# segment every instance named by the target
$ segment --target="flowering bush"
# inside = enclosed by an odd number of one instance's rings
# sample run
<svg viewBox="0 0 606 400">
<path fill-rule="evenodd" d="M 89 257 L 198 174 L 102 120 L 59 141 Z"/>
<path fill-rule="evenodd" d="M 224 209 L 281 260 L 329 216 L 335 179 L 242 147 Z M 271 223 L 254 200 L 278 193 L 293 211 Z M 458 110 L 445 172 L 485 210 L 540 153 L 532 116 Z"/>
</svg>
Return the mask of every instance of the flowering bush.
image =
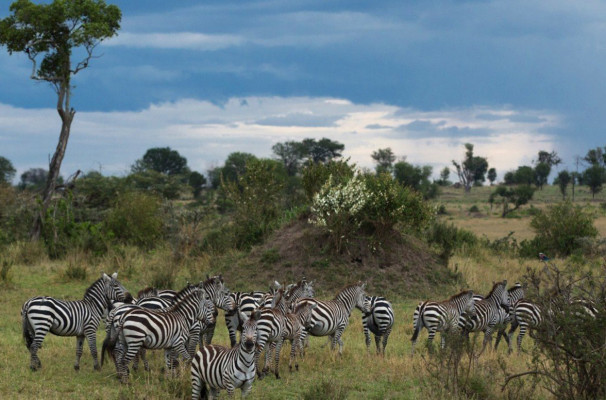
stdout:
<svg viewBox="0 0 606 400">
<path fill-rule="evenodd" d="M 398 222 L 419 230 L 432 218 L 432 208 L 425 202 L 420 194 L 399 184 L 389 174 L 373 175 L 363 175 L 357 174 L 347 181 L 336 182 L 332 175 L 313 197 L 311 223 L 326 229 L 337 251 L 341 250 L 343 245 L 351 235 L 360 232 L 361 228 L 369 228 L 370 232 L 380 236 L 388 234 Z"/>
</svg>

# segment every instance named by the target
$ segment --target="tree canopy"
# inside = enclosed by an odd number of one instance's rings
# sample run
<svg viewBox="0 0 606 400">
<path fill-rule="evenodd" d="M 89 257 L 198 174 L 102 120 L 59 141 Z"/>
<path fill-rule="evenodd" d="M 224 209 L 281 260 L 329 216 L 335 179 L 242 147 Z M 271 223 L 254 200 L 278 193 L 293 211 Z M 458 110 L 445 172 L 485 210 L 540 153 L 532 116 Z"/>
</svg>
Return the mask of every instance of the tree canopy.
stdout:
<svg viewBox="0 0 606 400">
<path fill-rule="evenodd" d="M 477 156 L 474 156 L 474 145 L 470 143 L 465 143 L 466 152 L 465 155 L 465 159 L 460 163 L 459 163 L 452 159 L 452 163 L 455 168 L 461 184 L 465 189 L 466 193 L 470 191 L 473 185 L 481 185 L 481 183 L 485 181 L 485 175 L 488 169 L 488 163 L 486 158 Z"/>
<path fill-rule="evenodd" d="M 383 173 L 385 172 L 390 173 L 393 171 L 393 164 L 396 159 L 396 157 L 390 147 L 383 149 L 379 149 L 375 151 L 370 155 L 375 162 L 376 166 L 376 173 Z"/>
<path fill-rule="evenodd" d="M 5 183 L 10 183 L 15 175 L 16 171 L 11 161 L 4 157 L 0 156 L 0 184 Z"/>
<path fill-rule="evenodd" d="M 151 170 L 168 175 L 174 175 L 185 174 L 189 172 L 187 165 L 187 159 L 183 157 L 175 150 L 173 150 L 169 147 L 158 147 L 148 149 L 142 158 L 136 161 L 132 168 L 132 172 L 142 172 Z"/>
</svg>

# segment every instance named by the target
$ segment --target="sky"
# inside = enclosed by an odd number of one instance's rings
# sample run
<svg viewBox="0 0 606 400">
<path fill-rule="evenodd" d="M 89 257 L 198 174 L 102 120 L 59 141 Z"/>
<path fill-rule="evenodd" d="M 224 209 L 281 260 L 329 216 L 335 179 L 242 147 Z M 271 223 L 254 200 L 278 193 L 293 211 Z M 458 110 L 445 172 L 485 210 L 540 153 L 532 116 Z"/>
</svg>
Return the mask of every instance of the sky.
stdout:
<svg viewBox="0 0 606 400">
<path fill-rule="evenodd" d="M 72 104 L 76 112 L 61 175 L 68 176 L 78 170 L 127 175 L 131 165 L 151 147 L 171 147 L 187 158 L 190 169 L 203 172 L 222 164 L 230 153 L 238 151 L 272 158 L 272 146 L 279 142 L 327 137 L 345 145 L 344 155 L 361 167 L 373 168 L 372 151 L 386 147 L 413 164 L 434 166 L 434 174 L 464 157 L 464 143 L 474 143 L 476 155 L 484 156 L 499 175 L 535 160 L 539 150 L 555 151 L 565 160 L 560 169 L 576 169 L 575 158 L 606 142 L 606 2 L 587 0 L 438 1 L 274 0 L 167 1 L 163 0 L 105 0 L 123 10 L 119 35 L 100 44 L 89 68 L 75 75 Z M 0 46 L 0 156 L 10 159 L 19 174 L 30 168 L 47 168 L 59 135 L 60 121 L 55 109 L 56 95 L 49 85 L 31 80 L 31 63 L 23 54 L 10 54 Z M 8 17 L 10 1 L 0 0 L 0 18 Z"/>
</svg>

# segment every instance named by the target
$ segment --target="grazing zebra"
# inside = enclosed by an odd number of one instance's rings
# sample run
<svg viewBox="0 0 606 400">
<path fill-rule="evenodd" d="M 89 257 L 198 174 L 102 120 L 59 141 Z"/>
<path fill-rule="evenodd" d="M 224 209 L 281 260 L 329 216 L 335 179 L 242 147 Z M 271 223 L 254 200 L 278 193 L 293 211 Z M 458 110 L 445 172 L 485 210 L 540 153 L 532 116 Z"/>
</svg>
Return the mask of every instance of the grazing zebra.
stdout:
<svg viewBox="0 0 606 400">
<path fill-rule="evenodd" d="M 427 301 L 419 303 L 414 312 L 413 319 L 413 324 L 414 332 L 412 338 L 411 354 L 414 354 L 414 348 L 419 334 L 422 328 L 426 327 L 429 333 L 428 342 L 431 343 L 435 336 L 436 332 L 447 332 L 458 328 L 458 321 L 461 314 L 465 312 L 471 315 L 475 315 L 475 300 L 473 296 L 473 292 L 468 290 L 455 295 L 446 300 L 439 302 L 431 301 Z M 444 348 L 445 342 L 445 337 L 442 333 L 441 338 L 441 347 Z"/>
<path fill-rule="evenodd" d="M 349 322 L 349 317 L 354 307 L 359 308 L 364 314 L 369 311 L 368 304 L 365 300 L 365 283 L 360 282 L 347 286 L 339 292 L 333 300 L 324 301 L 307 298 L 302 299 L 296 304 L 311 304 L 315 303 L 318 305 L 312 310 L 313 327 L 307 330 L 302 339 L 304 341 L 307 334 L 314 336 L 329 336 L 331 347 L 332 350 L 338 342 L 339 346 L 339 354 L 342 355 L 343 346 L 342 335 Z"/>
<path fill-rule="evenodd" d="M 472 315 L 462 314 L 459 319 L 459 327 L 466 333 L 484 331 L 484 337 L 482 349 L 479 354 L 482 354 L 487 344 L 491 339 L 492 332 L 497 325 L 503 323 L 510 310 L 508 293 L 506 289 L 507 281 L 505 281 L 495 283 L 489 294 L 482 300 L 475 302 L 475 314 Z M 503 307 L 504 314 L 501 309 Z"/>
<path fill-rule="evenodd" d="M 371 296 L 366 296 L 366 300 L 369 304 L 369 312 L 364 314 L 362 320 L 367 350 L 370 351 L 370 345 L 371 341 L 369 331 L 373 333 L 375 337 L 376 348 L 377 354 L 385 354 L 385 348 L 394 323 L 394 313 L 390 302 L 383 297 Z M 383 345 L 381 350 L 381 337 Z"/>
<path fill-rule="evenodd" d="M 537 304 L 525 299 L 520 299 L 512 305 L 511 317 L 512 315 L 511 326 L 508 336 L 510 341 L 515 331 L 519 325 L 520 331 L 517 340 L 517 348 L 518 354 L 521 350 L 521 345 L 524 336 L 529 329 L 536 329 L 541 324 L 542 320 L 541 310 Z"/>
<path fill-rule="evenodd" d="M 511 323 L 513 319 L 512 316 L 513 304 L 519 300 L 524 298 L 525 294 L 525 286 L 518 282 L 516 282 L 507 292 L 509 300 L 510 308 L 508 313 L 502 306 L 499 310 L 500 315 L 499 316 L 500 323 L 494 348 L 496 350 L 500 342 L 501 338 L 505 338 L 505 340 L 508 346 L 508 352 L 511 353 L 511 343 L 509 339 L 509 335 L 506 334 L 507 324 Z M 479 300 L 476 296 L 476 301 L 480 301 Z"/>
<path fill-rule="evenodd" d="M 216 345 L 203 346 L 195 355 L 191 366 L 192 399 L 208 398 L 212 399 L 217 398 L 221 389 L 226 389 L 229 396 L 233 396 L 235 389 L 241 388 L 243 398 L 247 396 L 251 389 L 256 375 L 255 350 L 258 336 L 257 322 L 260 312 L 254 311 L 250 318 L 244 313 L 240 316 L 243 322 L 239 345 L 230 348 Z M 210 398 L 207 392 L 207 384 L 210 388 Z"/>
<path fill-rule="evenodd" d="M 200 326 L 198 321 L 207 316 L 207 299 L 206 292 L 202 290 L 196 290 L 165 311 L 158 312 L 141 308 L 130 311 L 123 316 L 118 330 L 120 343 L 126 352 L 118 362 L 119 367 L 118 374 L 124 384 L 128 381 L 128 364 L 135 356 L 141 347 L 149 349 L 168 349 L 172 352 L 182 355 L 186 360 L 190 360 L 194 353 L 198 341 Z M 190 340 L 193 336 L 197 340 Z"/>
<path fill-rule="evenodd" d="M 101 318 L 114 300 L 123 301 L 127 298 L 127 292 L 117 279 L 117 272 L 110 276 L 104 274 L 86 290 L 82 300 L 70 301 L 59 300 L 51 297 L 34 297 L 25 302 L 21 311 L 24 338 L 31 355 L 30 368 L 35 371 L 42 366 L 37 354 L 45 336 L 49 332 L 59 336 L 77 336 L 75 370 L 79 370 L 79 364 L 83 349 L 84 338 L 87 338 L 96 371 L 100 369 L 97 357 L 96 338 L 96 332 Z"/>
</svg>

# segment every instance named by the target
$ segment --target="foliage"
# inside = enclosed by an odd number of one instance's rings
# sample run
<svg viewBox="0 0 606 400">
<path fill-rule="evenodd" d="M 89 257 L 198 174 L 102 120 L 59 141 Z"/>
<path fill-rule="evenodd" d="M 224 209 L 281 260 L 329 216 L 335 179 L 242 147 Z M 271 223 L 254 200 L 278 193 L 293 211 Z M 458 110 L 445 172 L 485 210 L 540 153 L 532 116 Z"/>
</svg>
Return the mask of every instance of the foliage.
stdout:
<svg viewBox="0 0 606 400">
<path fill-rule="evenodd" d="M 115 200 L 113 206 L 106 219 L 104 225 L 105 229 L 114 237 L 118 240 L 126 244 L 131 244 L 147 248 L 153 247 L 163 234 L 163 222 L 161 212 L 161 204 L 158 198 L 152 195 L 136 191 L 130 191 L 118 194 Z"/>
<path fill-rule="evenodd" d="M 567 188 L 569 184 L 570 184 L 572 179 L 572 176 L 568 171 L 564 170 L 558 173 L 558 175 L 554 181 L 554 184 L 558 185 L 559 188 L 563 198 L 564 199 L 566 198 Z"/>
<path fill-rule="evenodd" d="M 307 138 L 302 141 L 302 145 L 304 146 L 305 156 L 309 158 L 314 163 L 325 163 L 340 157 L 344 149 L 344 145 L 336 141 L 333 141 L 327 138 L 323 138 L 319 140 Z"/>
<path fill-rule="evenodd" d="M 542 271 L 529 270 L 526 277 L 527 281 L 532 283 L 534 301 L 542 311 L 541 315 L 543 320 L 540 326 L 531 333 L 535 340 L 532 362 L 529 366 L 530 370 L 509 376 L 505 382 L 506 386 L 511 380 L 529 376 L 539 380 L 540 384 L 557 399 L 594 399 L 606 397 L 606 387 L 603 383 L 606 378 L 606 350 L 603 345 L 606 340 L 606 266 L 602 265 L 596 274 L 579 272 L 569 266 L 560 270 L 556 265 L 546 265 Z"/>
<path fill-rule="evenodd" d="M 589 150 L 583 160 L 590 165 L 597 165 L 602 167 L 606 167 L 606 145 L 604 148 L 598 147 L 594 149 Z"/>
<path fill-rule="evenodd" d="M 284 143 L 277 143 L 272 146 L 272 151 L 283 164 L 289 176 L 295 176 L 299 171 L 303 159 L 305 158 L 306 152 L 305 146 L 300 142 L 292 141 L 288 141 Z"/>
<path fill-rule="evenodd" d="M 491 186 L 493 185 L 496 180 L 497 176 L 497 173 L 495 168 L 491 168 L 488 170 L 487 177 Z"/>
<path fill-rule="evenodd" d="M 16 172 L 16 171 L 11 161 L 4 157 L 0 156 L 0 184 L 10 184 Z"/>
<path fill-rule="evenodd" d="M 199 198 L 200 195 L 207 181 L 203 174 L 196 171 L 192 171 L 189 176 L 188 181 L 189 186 L 191 187 L 194 198 Z"/>
<path fill-rule="evenodd" d="M 187 159 L 183 157 L 175 150 L 173 150 L 169 147 L 158 148 L 149 148 L 142 158 L 136 161 L 132 168 L 133 173 L 145 172 L 150 170 L 167 175 L 181 175 L 188 174 Z"/>
<path fill-rule="evenodd" d="M 400 161 L 394 165 L 394 175 L 396 180 L 404 185 L 409 187 L 423 194 L 426 199 L 430 199 L 435 198 L 438 194 L 438 187 L 437 183 L 431 182 L 429 179 L 432 173 L 432 166 L 415 166 L 405 161 Z"/>
<path fill-rule="evenodd" d="M 440 220 L 435 220 L 430 224 L 425 232 L 425 238 L 429 244 L 435 245 L 439 248 L 440 259 L 446 264 L 456 250 L 476 246 L 479 242 L 478 238 L 471 232 L 457 227 L 454 224 L 445 222 Z"/>
<path fill-rule="evenodd" d="M 153 170 L 147 170 L 140 172 L 131 174 L 126 177 L 126 184 L 133 189 L 137 189 L 143 191 L 149 191 L 160 197 L 167 199 L 177 199 L 185 189 L 181 176 L 164 174 Z"/>
<path fill-rule="evenodd" d="M 530 225 L 536 235 L 537 242 L 542 246 L 544 252 L 551 252 L 563 255 L 570 255 L 573 251 L 579 247 L 577 240 L 586 237 L 596 237 L 598 232 L 594 225 L 595 216 L 591 212 L 573 204 L 569 200 L 549 207 L 546 211 L 540 210 L 532 219 Z"/>
<path fill-rule="evenodd" d="M 377 174 L 386 173 L 391 173 L 393 169 L 393 164 L 396 159 L 396 157 L 391 148 L 388 147 L 384 149 L 379 149 L 372 152 L 371 156 L 376 164 L 376 170 Z"/>
<path fill-rule="evenodd" d="M 536 165 L 534 170 L 535 180 L 535 184 L 542 190 L 543 186 L 547 183 L 548 177 L 551 171 L 551 166 L 547 163 L 540 162 Z"/>
<path fill-rule="evenodd" d="M 333 160 L 325 164 L 308 162 L 303 171 L 302 184 L 307 198 L 311 201 L 319 190 L 323 187 L 331 176 L 333 181 L 336 184 L 342 183 L 347 181 L 353 177 L 355 169 L 355 164 L 349 164 L 349 159 L 344 160 Z"/>
<path fill-rule="evenodd" d="M 441 186 L 448 186 L 452 183 L 449 180 L 450 174 L 450 170 L 448 167 L 444 167 L 440 173 L 440 178 L 437 183 Z"/>
<path fill-rule="evenodd" d="M 538 152 L 538 158 L 536 162 L 537 164 L 544 163 L 550 166 L 551 167 L 559 165 L 562 161 L 561 159 L 555 151 L 549 152 L 542 150 Z"/>
<path fill-rule="evenodd" d="M 456 170 L 461 184 L 465 189 L 466 193 L 470 191 L 472 186 L 481 184 L 485 179 L 485 175 L 488 169 L 488 163 L 486 158 L 477 156 L 473 154 L 474 145 L 470 143 L 465 143 L 466 152 L 465 155 L 465 159 L 460 163 L 459 163 L 452 159 L 452 163 Z"/>
<path fill-rule="evenodd" d="M 528 185 L 522 185 L 511 187 L 500 185 L 495 190 L 489 197 L 489 201 L 492 205 L 499 196 L 503 205 L 502 217 L 506 217 L 509 213 L 518 209 L 523 205 L 528 203 L 528 201 L 532 199 L 534 193 L 534 189 Z M 513 204 L 514 208 L 509 208 L 510 204 Z"/>
<path fill-rule="evenodd" d="M 46 180 L 48 176 L 48 171 L 42 168 L 32 168 L 21 174 L 20 178 L 20 182 L 18 186 L 21 190 L 25 189 L 33 191 L 41 191 L 44 187 Z"/>
<path fill-rule="evenodd" d="M 241 176 L 246 173 L 247 164 L 252 161 L 258 158 L 252 154 L 241 152 L 235 152 L 228 155 L 228 156 L 223 167 L 213 173 L 213 179 L 218 179 L 219 183 L 222 180 L 226 182 L 238 182 Z"/>
<path fill-rule="evenodd" d="M 248 161 L 245 173 L 240 176 L 238 183 L 231 181 L 223 181 L 222 188 L 228 200 L 234 204 L 234 213 L 233 217 L 236 242 L 237 247 L 245 247 L 257 243 L 270 231 L 272 222 L 276 219 L 280 212 L 282 194 L 286 178 L 286 172 L 282 164 L 277 161 L 267 159 L 255 160 Z"/>
<path fill-rule="evenodd" d="M 606 168 L 597 164 L 594 164 L 585 170 L 582 175 L 582 180 L 585 185 L 589 186 L 593 198 L 595 198 L 595 194 L 599 193 L 602 189 L 602 185 L 606 182 Z"/>
</svg>

